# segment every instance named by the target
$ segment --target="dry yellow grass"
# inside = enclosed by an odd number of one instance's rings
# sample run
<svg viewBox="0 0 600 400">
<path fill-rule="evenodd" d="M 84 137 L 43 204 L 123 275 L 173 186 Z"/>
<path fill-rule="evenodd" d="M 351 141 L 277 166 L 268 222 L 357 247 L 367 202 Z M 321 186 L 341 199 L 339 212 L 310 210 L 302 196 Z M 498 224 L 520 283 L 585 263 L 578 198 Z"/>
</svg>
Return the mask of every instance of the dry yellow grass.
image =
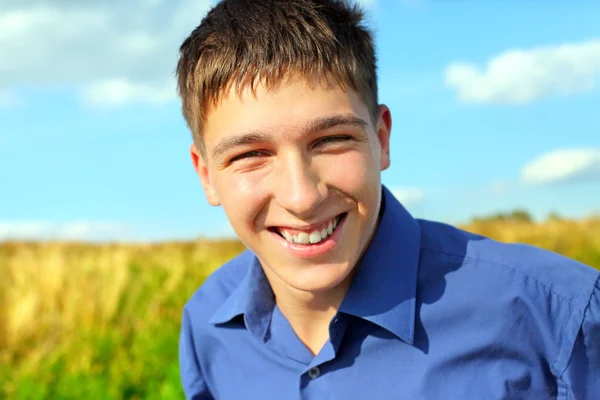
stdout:
<svg viewBox="0 0 600 400">
<path fill-rule="evenodd" d="M 594 216 L 584 219 L 578 220 L 554 219 L 539 223 L 515 220 L 475 222 L 461 227 L 467 230 L 505 242 L 518 242 L 527 243 L 554 251 L 600 269 L 600 216 Z"/>
<path fill-rule="evenodd" d="M 177 372 L 168 372 L 169 376 L 145 375 L 145 370 L 162 371 L 169 362 L 176 371 L 176 341 L 181 309 L 184 303 L 207 275 L 223 262 L 244 249 L 238 241 L 194 241 L 164 243 L 148 245 L 136 244 L 32 243 L 0 243 L 0 398 L 101 398 L 106 395 L 115 398 L 179 398 Z M 553 250 L 598 268 L 600 264 L 600 217 L 577 221 L 555 220 L 537 224 L 519 221 L 492 221 L 472 223 L 462 228 L 506 242 L 525 242 Z M 99 382 L 90 393 L 83 387 L 73 396 L 40 390 L 37 394 L 18 394 L 25 382 L 36 382 L 44 388 L 69 386 L 60 379 L 62 375 L 71 377 L 82 385 L 92 385 L 94 376 Z M 170 387 L 160 392 L 143 383 L 150 379 L 168 379 Z M 155 353 L 150 359 L 138 360 L 151 347 Z M 128 372 L 131 376 L 123 383 L 116 378 Z M 107 389 L 107 394 L 101 394 L 100 390 L 111 385 L 118 385 Z M 10 372 L 8 378 L 3 376 L 2 366 Z M 160 345 L 152 341 L 159 337 L 164 338 Z M 103 338 L 110 338 L 107 345 Z"/>
<path fill-rule="evenodd" d="M 185 243 L 165 243 L 150 245 L 138 245 L 116 244 L 96 245 L 80 243 L 0 243 L 0 271 L 2 278 L 0 285 L 0 362 L 11 364 L 26 358 L 32 366 L 64 344 L 66 338 L 75 337 L 74 332 L 101 332 L 113 329 L 118 315 L 127 307 L 137 307 L 136 301 L 146 301 L 146 312 L 151 318 L 158 316 L 162 304 L 183 286 L 185 279 L 192 280 L 192 284 L 199 285 L 204 277 L 224 260 L 241 251 L 242 247 L 237 241 L 214 243 L 200 241 Z M 150 293 L 141 293 L 148 285 L 148 280 L 157 280 L 152 286 L 161 289 Z"/>
</svg>

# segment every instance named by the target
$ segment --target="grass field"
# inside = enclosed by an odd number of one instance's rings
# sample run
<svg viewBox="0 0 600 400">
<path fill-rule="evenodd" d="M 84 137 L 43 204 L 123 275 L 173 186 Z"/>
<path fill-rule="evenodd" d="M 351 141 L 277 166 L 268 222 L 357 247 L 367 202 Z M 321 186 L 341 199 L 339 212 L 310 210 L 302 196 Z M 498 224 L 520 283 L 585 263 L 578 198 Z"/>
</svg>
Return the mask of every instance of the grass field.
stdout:
<svg viewBox="0 0 600 400">
<path fill-rule="evenodd" d="M 177 347 L 180 317 L 183 304 L 208 274 L 223 262 L 243 250 L 243 246 L 237 241 L 197 241 L 154 244 L 150 245 L 63 243 L 0 243 L 0 399 L 182 399 L 177 359 Z M 566 255 L 598 268 L 600 264 L 600 217 L 580 221 L 552 220 L 538 224 L 513 219 L 475 222 L 463 228 L 503 241 L 531 243 Z"/>
</svg>

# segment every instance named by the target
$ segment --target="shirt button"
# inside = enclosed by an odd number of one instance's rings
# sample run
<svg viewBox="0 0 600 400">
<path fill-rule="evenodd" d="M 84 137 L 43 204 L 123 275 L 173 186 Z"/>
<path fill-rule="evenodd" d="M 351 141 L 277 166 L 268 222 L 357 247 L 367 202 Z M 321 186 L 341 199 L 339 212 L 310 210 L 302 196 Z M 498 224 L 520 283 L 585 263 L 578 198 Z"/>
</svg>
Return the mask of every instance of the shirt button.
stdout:
<svg viewBox="0 0 600 400">
<path fill-rule="evenodd" d="M 310 378 L 315 379 L 320 376 L 320 371 L 319 367 L 314 367 L 308 370 L 308 374 Z"/>
</svg>

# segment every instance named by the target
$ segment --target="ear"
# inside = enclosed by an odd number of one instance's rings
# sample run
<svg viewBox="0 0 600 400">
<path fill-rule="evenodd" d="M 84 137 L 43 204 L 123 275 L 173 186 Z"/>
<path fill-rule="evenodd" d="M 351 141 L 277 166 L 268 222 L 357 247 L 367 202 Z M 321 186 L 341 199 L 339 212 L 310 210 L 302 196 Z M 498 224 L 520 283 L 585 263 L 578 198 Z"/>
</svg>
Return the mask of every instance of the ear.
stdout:
<svg viewBox="0 0 600 400">
<path fill-rule="evenodd" d="M 380 109 L 377 130 L 377 134 L 379 141 L 381 153 L 380 159 L 381 163 L 380 167 L 382 171 L 387 169 L 390 165 L 390 138 L 392 125 L 392 121 L 391 112 L 388 107 L 384 105 L 380 105 Z"/>
<path fill-rule="evenodd" d="M 220 202 L 211 181 L 207 165 L 204 158 L 200 153 L 194 144 L 191 144 L 190 151 L 192 160 L 194 168 L 200 179 L 208 202 L 210 204 L 213 206 L 219 206 Z"/>
</svg>

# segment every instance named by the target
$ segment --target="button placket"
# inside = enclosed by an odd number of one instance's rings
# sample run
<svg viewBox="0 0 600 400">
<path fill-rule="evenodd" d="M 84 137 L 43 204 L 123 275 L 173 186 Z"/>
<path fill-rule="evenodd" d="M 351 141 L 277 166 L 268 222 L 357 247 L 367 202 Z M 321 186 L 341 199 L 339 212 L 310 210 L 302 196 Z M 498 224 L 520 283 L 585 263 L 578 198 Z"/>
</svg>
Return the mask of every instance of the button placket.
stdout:
<svg viewBox="0 0 600 400">
<path fill-rule="evenodd" d="M 314 367 L 310 369 L 309 369 L 307 373 L 308 375 L 311 379 L 315 379 L 320 376 L 320 374 L 321 372 L 319 367 Z"/>
</svg>

